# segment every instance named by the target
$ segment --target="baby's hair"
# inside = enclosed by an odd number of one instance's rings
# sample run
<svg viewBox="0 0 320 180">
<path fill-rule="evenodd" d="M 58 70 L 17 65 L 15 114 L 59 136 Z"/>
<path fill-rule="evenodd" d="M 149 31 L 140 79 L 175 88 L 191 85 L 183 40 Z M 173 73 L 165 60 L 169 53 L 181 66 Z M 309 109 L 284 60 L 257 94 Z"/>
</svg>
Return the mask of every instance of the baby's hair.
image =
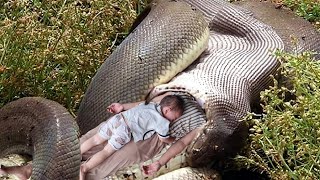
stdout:
<svg viewBox="0 0 320 180">
<path fill-rule="evenodd" d="M 182 114 L 184 110 L 184 100 L 178 95 L 168 95 L 164 97 L 160 102 L 160 106 L 163 107 L 170 107 L 173 111 L 177 111 L 181 113 Z"/>
</svg>

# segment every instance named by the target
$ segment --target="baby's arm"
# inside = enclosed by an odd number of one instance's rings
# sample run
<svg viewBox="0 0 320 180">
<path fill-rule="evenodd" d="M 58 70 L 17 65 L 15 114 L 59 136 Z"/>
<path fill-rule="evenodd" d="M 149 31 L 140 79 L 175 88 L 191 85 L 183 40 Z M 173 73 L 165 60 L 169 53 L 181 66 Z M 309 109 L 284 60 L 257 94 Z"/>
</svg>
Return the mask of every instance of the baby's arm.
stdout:
<svg viewBox="0 0 320 180">
<path fill-rule="evenodd" d="M 140 102 L 128 103 L 123 104 L 119 103 L 113 103 L 107 107 L 107 110 L 108 112 L 116 114 L 121 112 L 132 108 L 142 103 L 144 103 L 144 101 L 138 101 Z M 173 93 L 170 92 L 168 92 L 164 94 L 156 97 L 152 99 L 152 102 L 156 102 L 157 103 L 161 101 L 163 97 L 164 97 L 168 95 Z"/>
<path fill-rule="evenodd" d="M 140 102 L 130 103 L 122 104 L 124 108 L 123 110 L 127 110 L 132 108 L 144 102 L 142 101 L 138 101 Z"/>
<path fill-rule="evenodd" d="M 160 141 L 161 141 L 165 143 L 170 144 L 174 142 L 175 138 L 176 137 L 171 137 L 171 136 L 167 138 L 162 138 L 164 137 L 159 136 Z"/>
<path fill-rule="evenodd" d="M 152 175 L 155 173 L 165 164 L 172 158 L 183 151 L 192 141 L 200 130 L 199 128 L 196 128 L 180 139 L 175 143 L 161 156 L 159 160 L 153 163 L 142 167 L 143 172 L 147 175 Z"/>
<path fill-rule="evenodd" d="M 132 108 L 140 104 L 141 103 L 143 102 L 141 101 L 142 102 L 128 103 L 123 104 L 119 103 L 113 103 L 107 107 L 107 110 L 108 112 L 116 114 L 121 112 Z"/>
</svg>

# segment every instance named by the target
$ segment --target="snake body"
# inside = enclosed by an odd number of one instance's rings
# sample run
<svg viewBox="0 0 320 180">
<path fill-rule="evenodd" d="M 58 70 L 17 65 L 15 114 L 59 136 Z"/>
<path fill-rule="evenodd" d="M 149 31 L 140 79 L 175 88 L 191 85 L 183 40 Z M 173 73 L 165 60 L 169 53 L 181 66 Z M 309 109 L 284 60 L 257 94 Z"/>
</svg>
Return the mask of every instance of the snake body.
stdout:
<svg viewBox="0 0 320 180">
<path fill-rule="evenodd" d="M 153 93 L 168 91 L 186 91 L 202 102 L 205 109 L 208 121 L 202 131 L 189 147 L 187 151 L 187 158 L 190 165 L 197 166 L 202 166 L 216 159 L 235 154 L 243 145 L 247 135 L 247 124 L 241 120 L 251 109 L 252 103 L 256 101 L 260 91 L 264 89 L 271 81 L 269 75 L 274 74 L 279 64 L 272 52 L 277 49 L 284 49 L 296 52 L 310 49 L 319 52 L 319 34 L 308 27 L 304 27 L 311 36 L 303 39 L 308 39 L 297 46 L 288 46 L 289 37 L 285 30 L 268 26 L 268 19 L 262 19 L 262 23 L 252 16 L 252 12 L 221 0 L 177 1 L 159 0 L 151 3 L 148 14 L 143 20 L 108 58 L 95 75 L 83 99 L 76 119 L 82 134 L 93 128 L 111 116 L 105 112 L 106 106 L 112 102 L 130 102 L 142 100 L 144 96 L 154 87 Z M 77 179 L 80 161 L 79 146 L 77 135 L 77 126 L 65 108 L 54 102 L 40 98 L 23 98 L 0 108 L 0 156 L 12 153 L 22 153 L 33 154 L 33 170 L 32 179 Z M 202 52 L 201 57 L 191 64 Z M 187 67 L 183 73 L 177 74 Z M 246 3 L 243 7 L 249 7 Z M 206 52 L 202 53 L 208 47 Z"/>
<path fill-rule="evenodd" d="M 223 2 L 217 3 L 208 0 L 204 0 L 197 3 L 194 1 L 190 1 L 196 8 L 201 9 L 209 6 L 206 18 L 210 29 L 209 46 L 206 53 L 201 56 L 196 65 L 190 67 L 167 84 L 163 84 L 156 87 L 155 91 L 160 92 L 169 90 L 173 90 L 177 87 L 182 87 L 196 98 L 201 100 L 206 111 L 208 122 L 198 137 L 189 148 L 187 155 L 188 162 L 194 166 L 203 166 L 210 163 L 214 159 L 225 158 L 226 156 L 233 155 L 243 146 L 247 135 L 247 127 L 246 122 L 242 121 L 243 117 L 250 111 L 250 105 L 257 99 L 259 92 L 265 88 L 271 81 L 269 75 L 274 73 L 279 65 L 279 63 L 271 53 L 277 49 L 283 49 L 283 42 L 273 29 L 250 16 L 248 12 Z"/>
<path fill-rule="evenodd" d="M 105 110 L 107 106 L 113 102 L 134 102 L 143 100 L 144 96 L 149 90 L 157 85 L 167 82 L 180 72 L 180 69 L 184 69 L 189 65 L 206 49 L 208 40 L 209 32 L 207 24 L 200 13 L 195 12 L 191 7 L 184 3 L 173 1 L 164 1 L 160 0 L 153 2 L 150 6 L 151 11 L 146 17 L 108 58 L 95 75 L 85 94 L 80 106 L 77 120 L 81 131 L 85 133 L 111 116 Z"/>
<path fill-rule="evenodd" d="M 31 179 L 59 179 L 63 180 L 68 179 L 76 179 L 79 173 L 80 159 L 81 161 L 78 133 L 78 127 L 72 117 L 66 109 L 58 103 L 43 98 L 27 97 L 12 102 L 0 109 L 0 120 L 1 124 L 0 129 L 0 155 L 3 156 L 11 154 L 26 154 L 33 155 L 33 170 Z"/>
<path fill-rule="evenodd" d="M 262 3 L 258 3 L 253 0 L 247 0 L 240 2 L 236 2 L 237 5 L 248 10 L 250 10 L 250 14 L 259 20 L 267 24 L 273 28 L 283 41 L 284 45 L 284 50 L 293 53 L 300 53 L 307 50 L 317 52 L 314 57 L 315 59 L 320 60 L 320 41 L 319 32 L 308 22 L 302 18 L 295 16 L 293 12 L 286 9 L 276 9 L 274 4 L 266 2 Z"/>
</svg>

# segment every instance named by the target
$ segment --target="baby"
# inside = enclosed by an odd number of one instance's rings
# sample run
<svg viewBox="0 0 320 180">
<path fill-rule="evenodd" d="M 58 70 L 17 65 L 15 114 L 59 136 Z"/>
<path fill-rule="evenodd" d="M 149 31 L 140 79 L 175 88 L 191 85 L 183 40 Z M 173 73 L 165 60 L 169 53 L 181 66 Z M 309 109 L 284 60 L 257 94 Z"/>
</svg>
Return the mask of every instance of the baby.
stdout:
<svg viewBox="0 0 320 180">
<path fill-rule="evenodd" d="M 110 113 L 117 113 L 107 121 L 103 123 L 97 133 L 82 144 L 80 148 L 82 154 L 84 153 L 93 147 L 103 143 L 107 141 L 107 144 L 104 149 L 93 155 L 91 159 L 81 165 L 80 170 L 80 180 L 83 180 L 86 172 L 100 164 L 103 161 L 126 144 L 133 138 L 134 142 L 137 142 L 151 137 L 154 132 L 156 132 L 160 140 L 166 143 L 171 143 L 176 139 L 168 134 L 170 122 L 173 122 L 183 114 L 183 99 L 177 95 L 167 95 L 157 104 L 152 102 L 148 104 L 140 103 L 127 103 L 129 104 L 112 103 L 107 109 Z"/>
</svg>

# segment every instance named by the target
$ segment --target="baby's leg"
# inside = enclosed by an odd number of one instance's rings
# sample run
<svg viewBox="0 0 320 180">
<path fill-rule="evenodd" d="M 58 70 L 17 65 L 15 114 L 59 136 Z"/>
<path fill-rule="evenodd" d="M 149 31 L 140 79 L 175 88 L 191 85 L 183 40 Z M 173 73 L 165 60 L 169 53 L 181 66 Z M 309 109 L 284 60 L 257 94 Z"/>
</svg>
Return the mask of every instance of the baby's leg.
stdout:
<svg viewBox="0 0 320 180">
<path fill-rule="evenodd" d="M 82 154 L 82 160 L 84 160 L 84 161 L 88 159 L 95 154 L 104 148 L 104 147 L 107 143 L 107 140 L 106 142 L 99 145 L 93 147 L 89 150 L 86 152 Z M 100 125 L 86 133 L 85 135 L 81 136 L 80 141 L 80 148 L 82 144 L 87 140 L 94 136 L 99 130 L 102 124 L 103 126 L 104 122 L 100 124 Z"/>
<path fill-rule="evenodd" d="M 82 144 L 81 144 L 80 148 L 81 154 L 85 153 L 86 152 L 93 147 L 103 143 L 107 140 L 103 138 L 97 133 L 98 134 L 96 134 L 87 140 Z"/>
<path fill-rule="evenodd" d="M 110 144 L 107 144 L 104 148 L 104 149 L 100 151 L 91 157 L 88 161 L 81 165 L 80 170 L 80 180 L 84 179 L 85 173 L 92 169 L 93 168 L 97 166 L 101 163 L 116 151 Z"/>
<path fill-rule="evenodd" d="M 93 147 L 101 144 L 105 142 L 109 139 L 112 134 L 112 130 L 111 132 L 110 127 L 111 126 L 110 122 L 104 122 L 100 127 L 98 131 L 95 135 L 91 137 L 81 144 L 80 148 L 81 152 L 81 155 L 88 151 L 89 150 Z"/>
</svg>

